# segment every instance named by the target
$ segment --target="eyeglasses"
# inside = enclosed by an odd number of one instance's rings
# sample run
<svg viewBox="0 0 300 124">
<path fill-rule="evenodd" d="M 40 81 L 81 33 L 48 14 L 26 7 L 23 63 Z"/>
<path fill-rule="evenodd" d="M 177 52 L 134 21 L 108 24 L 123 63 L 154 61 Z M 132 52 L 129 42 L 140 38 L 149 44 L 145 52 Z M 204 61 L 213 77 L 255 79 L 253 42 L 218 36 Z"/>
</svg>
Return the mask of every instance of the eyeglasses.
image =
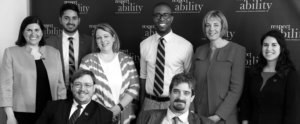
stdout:
<svg viewBox="0 0 300 124">
<path fill-rule="evenodd" d="M 83 84 L 74 82 L 73 87 L 77 88 L 78 89 L 83 87 L 88 88 L 90 88 L 94 85 L 92 84 L 86 84 L 88 83 Z"/>
<path fill-rule="evenodd" d="M 171 17 L 172 15 L 172 13 L 161 13 L 163 14 L 159 13 L 155 13 L 154 15 L 153 13 L 153 17 L 157 19 L 164 18 L 162 19 L 167 19 Z"/>
</svg>

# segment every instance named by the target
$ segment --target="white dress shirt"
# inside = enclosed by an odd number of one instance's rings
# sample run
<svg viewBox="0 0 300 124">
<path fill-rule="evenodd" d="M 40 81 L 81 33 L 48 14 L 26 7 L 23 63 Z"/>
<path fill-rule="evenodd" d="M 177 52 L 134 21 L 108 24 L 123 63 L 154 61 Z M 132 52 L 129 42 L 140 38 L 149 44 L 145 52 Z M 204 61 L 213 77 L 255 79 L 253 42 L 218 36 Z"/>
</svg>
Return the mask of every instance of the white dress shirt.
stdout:
<svg viewBox="0 0 300 124">
<path fill-rule="evenodd" d="M 167 114 L 163 120 L 161 124 L 174 124 L 171 122 L 175 121 L 173 119 L 173 117 L 177 117 L 176 116 L 168 107 Z M 188 119 L 189 111 L 186 111 L 186 112 L 178 116 L 179 120 L 178 124 L 189 124 Z"/>
<path fill-rule="evenodd" d="M 193 47 L 191 43 L 182 37 L 176 34 L 171 31 L 168 34 L 164 36 L 165 54 L 164 83 L 164 87 L 162 96 L 167 97 L 168 97 L 169 93 L 169 86 L 171 82 L 172 77 L 176 74 L 184 72 L 188 72 L 191 66 L 191 61 L 193 54 Z M 159 38 L 162 37 L 156 33 L 148 38 L 141 42 L 140 47 L 140 56 L 141 54 L 140 63 L 140 78 L 142 79 L 146 79 L 146 93 L 154 95 L 153 91 L 154 81 L 155 71 L 155 67 L 157 48 L 159 42 Z"/>
<path fill-rule="evenodd" d="M 71 37 L 73 37 L 73 46 L 74 50 L 75 66 L 75 70 L 79 69 L 78 68 L 78 63 L 79 65 L 78 61 L 79 47 L 79 35 L 78 31 L 75 32 L 73 36 L 71 36 L 67 35 L 63 30 L 62 35 L 62 48 L 63 46 L 62 50 L 63 52 L 64 68 L 65 70 L 64 71 L 66 82 L 66 84 L 69 84 L 69 42 L 68 38 Z"/>
<path fill-rule="evenodd" d="M 73 102 L 69 116 L 70 119 L 72 115 L 77 109 L 77 106 L 78 104 L 74 99 Z M 86 104 L 82 104 L 81 106 L 83 107 L 80 109 L 80 112 L 79 117 L 85 109 L 86 107 L 91 101 Z"/>
</svg>

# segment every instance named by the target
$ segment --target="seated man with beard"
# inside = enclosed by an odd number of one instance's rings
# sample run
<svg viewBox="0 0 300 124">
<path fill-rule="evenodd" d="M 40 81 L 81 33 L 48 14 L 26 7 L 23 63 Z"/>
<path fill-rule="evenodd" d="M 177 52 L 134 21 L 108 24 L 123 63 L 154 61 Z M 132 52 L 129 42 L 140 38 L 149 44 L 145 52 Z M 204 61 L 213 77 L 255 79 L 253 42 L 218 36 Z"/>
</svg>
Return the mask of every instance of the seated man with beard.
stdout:
<svg viewBox="0 0 300 124">
<path fill-rule="evenodd" d="M 172 79 L 169 89 L 170 105 L 168 109 L 153 110 L 149 110 L 141 112 L 138 118 L 137 123 L 138 124 L 210 124 L 213 122 L 208 120 L 208 119 L 203 117 L 199 117 L 195 114 L 189 111 L 190 104 L 191 104 L 195 96 L 194 92 L 195 82 L 192 76 L 187 74 L 182 73 L 175 75 Z"/>
</svg>

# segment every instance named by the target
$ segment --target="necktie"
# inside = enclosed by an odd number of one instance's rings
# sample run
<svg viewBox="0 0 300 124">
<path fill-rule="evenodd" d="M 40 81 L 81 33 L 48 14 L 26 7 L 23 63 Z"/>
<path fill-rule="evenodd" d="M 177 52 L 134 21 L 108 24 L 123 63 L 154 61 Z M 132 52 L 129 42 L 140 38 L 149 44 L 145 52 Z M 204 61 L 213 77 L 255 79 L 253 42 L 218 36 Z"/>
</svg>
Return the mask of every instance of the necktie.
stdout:
<svg viewBox="0 0 300 124">
<path fill-rule="evenodd" d="M 155 67 L 155 71 L 154 86 L 153 91 L 156 96 L 160 96 L 163 92 L 164 80 L 164 74 L 165 58 L 165 48 L 163 43 L 164 39 L 165 38 L 160 38 L 160 39 L 157 49 L 157 54 Z"/>
<path fill-rule="evenodd" d="M 176 116 L 171 119 L 173 119 L 173 123 L 171 124 L 179 124 L 180 120 L 179 117 Z"/>
<path fill-rule="evenodd" d="M 70 37 L 68 38 L 69 42 L 69 82 L 71 78 L 71 77 L 73 74 L 75 70 L 75 62 L 74 53 L 73 40 L 74 38 L 73 37 Z"/>
<path fill-rule="evenodd" d="M 75 124 L 75 123 L 77 119 L 80 115 L 80 111 L 82 107 L 81 105 L 77 105 L 77 109 L 76 110 L 71 116 L 69 120 L 69 124 Z"/>
</svg>

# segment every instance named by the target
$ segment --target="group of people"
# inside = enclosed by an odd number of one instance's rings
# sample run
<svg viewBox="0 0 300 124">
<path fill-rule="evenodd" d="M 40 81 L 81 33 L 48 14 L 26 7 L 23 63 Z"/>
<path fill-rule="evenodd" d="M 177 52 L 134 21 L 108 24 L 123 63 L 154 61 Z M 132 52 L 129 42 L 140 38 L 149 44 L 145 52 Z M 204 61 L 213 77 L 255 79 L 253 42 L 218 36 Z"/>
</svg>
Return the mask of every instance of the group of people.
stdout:
<svg viewBox="0 0 300 124">
<path fill-rule="evenodd" d="M 160 2 L 153 6 L 153 20 L 156 32 L 140 43 L 140 75 L 136 69 L 133 59 L 128 55 L 120 51 L 120 40 L 115 30 L 108 23 L 102 23 L 96 26 L 92 37 L 82 34 L 77 30 L 81 19 L 77 5 L 66 3 L 60 9 L 59 21 L 63 28 L 61 34 L 44 39 L 43 33 L 44 27 L 42 22 L 38 17 L 29 16 L 24 19 L 21 25 L 19 35 L 15 46 L 5 49 L 0 72 L 0 105 L 5 111 L 7 118 L 7 124 L 35 123 L 40 124 L 125 124 L 129 123 L 146 124 L 240 124 L 300 124 L 300 119 L 296 117 L 299 113 L 300 87 L 299 76 L 290 58 L 283 34 L 276 30 L 272 30 L 263 35 L 261 39 L 261 49 L 258 64 L 245 72 L 246 48 L 223 37 L 228 32 L 228 24 L 226 18 L 222 12 L 218 10 L 209 11 L 204 17 L 202 24 L 204 34 L 210 42 L 198 47 L 194 53 L 192 44 L 187 40 L 172 31 L 171 25 L 174 19 L 171 6 L 165 2 Z"/>
</svg>

